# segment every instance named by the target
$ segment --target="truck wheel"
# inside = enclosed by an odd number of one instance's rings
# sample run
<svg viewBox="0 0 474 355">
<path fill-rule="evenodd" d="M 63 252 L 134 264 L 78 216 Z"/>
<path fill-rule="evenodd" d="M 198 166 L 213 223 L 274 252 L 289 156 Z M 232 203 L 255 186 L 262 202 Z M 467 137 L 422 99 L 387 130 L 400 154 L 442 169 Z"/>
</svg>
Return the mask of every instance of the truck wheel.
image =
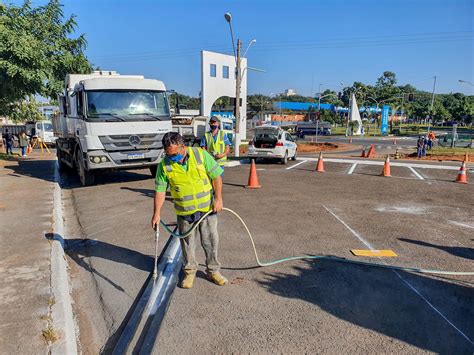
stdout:
<svg viewBox="0 0 474 355">
<path fill-rule="evenodd" d="M 286 165 L 288 160 L 288 153 L 289 152 L 285 151 L 285 154 L 283 158 L 281 158 L 281 163 L 284 165 Z"/>
<path fill-rule="evenodd" d="M 152 176 L 154 179 L 156 176 L 157 171 L 157 167 L 156 165 L 154 166 L 150 166 L 149 169 Z"/>
<path fill-rule="evenodd" d="M 57 149 L 57 153 L 58 169 L 61 172 L 66 172 L 69 168 L 62 160 L 63 153 L 62 152 L 60 149 Z"/>
<path fill-rule="evenodd" d="M 89 171 L 85 169 L 84 163 L 81 150 L 78 150 L 76 154 L 76 164 L 78 173 L 80 180 L 82 186 L 89 186 L 93 184 L 95 180 L 95 176 L 94 173 Z"/>
</svg>

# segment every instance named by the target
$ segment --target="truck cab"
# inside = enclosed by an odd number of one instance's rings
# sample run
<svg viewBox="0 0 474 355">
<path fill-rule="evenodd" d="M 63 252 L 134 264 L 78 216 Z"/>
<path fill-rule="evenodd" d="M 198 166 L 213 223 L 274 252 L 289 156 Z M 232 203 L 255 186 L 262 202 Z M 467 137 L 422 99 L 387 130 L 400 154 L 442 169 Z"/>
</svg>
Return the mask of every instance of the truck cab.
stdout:
<svg viewBox="0 0 474 355">
<path fill-rule="evenodd" d="M 60 114 L 53 122 L 57 137 L 58 159 L 61 167 L 76 168 L 84 186 L 93 183 L 95 172 L 100 170 L 149 168 L 153 175 L 163 155 L 162 136 L 171 130 L 170 110 L 164 82 L 146 78 L 140 75 L 120 75 L 115 72 L 95 72 L 91 74 L 71 74 L 66 76 L 64 95 L 59 96 L 60 106 Z"/>
<path fill-rule="evenodd" d="M 34 137 L 39 137 L 42 141 L 48 145 L 52 145 L 56 142 L 56 137 L 54 137 L 53 126 L 51 121 L 39 121 L 37 122 L 36 122 L 34 127 L 34 131 L 32 135 Z"/>
</svg>

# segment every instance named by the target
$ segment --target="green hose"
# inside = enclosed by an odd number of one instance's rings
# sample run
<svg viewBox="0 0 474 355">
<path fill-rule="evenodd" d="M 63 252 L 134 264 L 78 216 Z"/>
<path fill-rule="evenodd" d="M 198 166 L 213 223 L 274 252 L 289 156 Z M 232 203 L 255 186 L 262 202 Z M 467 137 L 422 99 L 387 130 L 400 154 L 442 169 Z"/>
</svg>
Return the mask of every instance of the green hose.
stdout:
<svg viewBox="0 0 474 355">
<path fill-rule="evenodd" d="M 258 256 L 254 240 L 248 227 L 241 217 L 234 211 L 227 208 L 222 209 L 234 215 L 242 224 L 246 230 L 252 245 L 257 264 L 261 267 L 265 267 L 293 260 L 305 260 L 314 259 L 335 261 L 339 262 L 362 265 L 388 269 L 395 270 L 419 273 L 443 275 L 464 276 L 474 276 L 474 272 L 462 272 L 438 270 L 427 269 L 423 269 L 411 267 L 393 266 L 384 264 L 367 262 L 347 259 L 333 256 L 317 255 L 310 255 L 294 256 L 267 262 L 261 262 Z M 172 230 L 162 221 L 160 221 L 161 225 L 174 237 L 179 238 L 185 238 L 193 232 L 212 211 L 209 211 L 202 216 L 189 230 L 182 234 L 177 233 Z"/>
</svg>

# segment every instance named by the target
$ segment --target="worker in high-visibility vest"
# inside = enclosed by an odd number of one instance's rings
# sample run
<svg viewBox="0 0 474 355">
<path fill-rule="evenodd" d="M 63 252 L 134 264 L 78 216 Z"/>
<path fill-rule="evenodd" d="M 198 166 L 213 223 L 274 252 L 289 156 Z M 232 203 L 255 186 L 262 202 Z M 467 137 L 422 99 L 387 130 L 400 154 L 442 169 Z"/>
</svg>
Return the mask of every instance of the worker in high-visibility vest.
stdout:
<svg viewBox="0 0 474 355">
<path fill-rule="evenodd" d="M 220 264 L 217 258 L 218 245 L 219 239 L 217 227 L 217 213 L 223 209 L 222 190 L 222 176 L 223 171 L 219 165 L 207 151 L 197 147 L 186 147 L 182 138 L 177 132 L 170 132 L 164 135 L 162 142 L 166 155 L 157 168 L 154 204 L 154 211 L 151 223 L 153 228 L 157 228 L 160 221 L 161 209 L 165 201 L 167 188 L 169 188 L 177 217 L 178 230 L 182 234 L 188 231 L 205 213 L 212 211 L 196 229 L 188 237 L 180 239 L 183 256 L 183 265 L 184 277 L 179 286 L 187 289 L 191 288 L 195 279 L 198 265 L 195 258 L 196 239 L 199 235 L 206 255 L 207 278 L 218 285 L 223 286 L 229 281 L 220 274 Z"/>
<path fill-rule="evenodd" d="M 229 154 L 230 147 L 230 143 L 229 139 L 225 133 L 220 129 L 220 118 L 217 116 L 212 116 L 209 121 L 210 131 L 206 132 L 201 142 L 201 147 L 209 152 L 215 159 L 218 162 L 222 169 L 224 169 L 224 165 L 227 159 L 227 155 Z"/>
</svg>

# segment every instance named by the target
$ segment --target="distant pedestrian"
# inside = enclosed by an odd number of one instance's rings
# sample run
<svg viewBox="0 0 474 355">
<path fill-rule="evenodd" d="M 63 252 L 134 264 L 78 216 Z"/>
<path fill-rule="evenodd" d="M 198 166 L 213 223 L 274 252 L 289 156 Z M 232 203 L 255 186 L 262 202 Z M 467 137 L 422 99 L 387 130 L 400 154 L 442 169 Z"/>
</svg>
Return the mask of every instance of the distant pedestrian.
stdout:
<svg viewBox="0 0 474 355">
<path fill-rule="evenodd" d="M 428 148 L 431 150 L 433 146 L 434 142 L 436 138 L 436 136 L 434 132 L 432 131 L 430 131 L 428 135 Z"/>
<path fill-rule="evenodd" d="M 6 146 L 6 152 L 7 156 L 9 154 L 13 155 L 12 146 L 13 148 L 13 137 L 11 133 L 9 133 L 9 129 L 5 129 L 5 133 L 3 134 L 3 138 L 5 142 Z"/>
<path fill-rule="evenodd" d="M 27 156 L 26 151 L 27 153 L 27 148 L 29 143 L 28 138 L 25 131 L 20 132 L 19 143 L 21 149 L 21 153 L 22 157 L 26 157 Z"/>
<path fill-rule="evenodd" d="M 420 158 L 422 157 L 423 145 L 423 140 L 422 136 L 419 136 L 418 140 L 417 141 L 417 157 Z"/>
<path fill-rule="evenodd" d="M 423 143 L 422 156 L 424 157 L 426 156 L 426 152 L 428 144 L 428 136 L 426 135 L 424 136 L 423 137 Z"/>
</svg>

